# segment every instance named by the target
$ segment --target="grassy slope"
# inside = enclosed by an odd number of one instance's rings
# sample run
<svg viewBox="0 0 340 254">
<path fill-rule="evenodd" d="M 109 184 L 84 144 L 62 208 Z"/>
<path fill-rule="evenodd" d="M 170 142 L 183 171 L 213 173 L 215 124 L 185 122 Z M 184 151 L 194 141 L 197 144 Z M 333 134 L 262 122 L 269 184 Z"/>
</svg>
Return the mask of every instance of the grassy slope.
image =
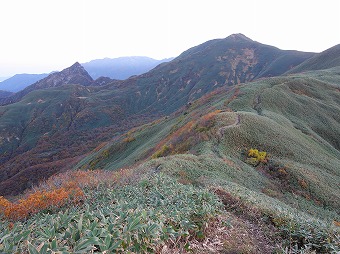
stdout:
<svg viewBox="0 0 340 254">
<path fill-rule="evenodd" d="M 2 236 L 7 236 L 1 247 L 12 248 L 9 244 L 19 238 L 29 240 L 32 246 L 21 240 L 15 246 L 24 251 L 31 247 L 73 251 L 78 250 L 84 251 L 111 249 L 141 252 L 141 247 L 149 248 L 144 252 L 175 253 L 185 253 L 188 242 L 195 253 L 205 253 L 212 250 L 228 253 L 272 253 L 279 246 L 286 246 L 293 251 L 295 242 L 301 247 L 308 243 L 320 244 L 319 251 L 331 252 L 331 248 L 336 248 L 339 233 L 332 223 L 339 220 L 340 188 L 339 158 L 340 154 L 337 144 L 340 129 L 337 113 L 340 103 L 338 68 L 314 73 L 264 80 L 227 89 L 223 88 L 189 105 L 173 115 L 134 129 L 98 147 L 87 157 L 78 164 L 77 168 L 94 168 L 114 169 L 140 161 L 140 165 L 128 170 L 128 177 L 111 177 L 105 174 L 101 184 L 91 179 L 91 185 L 84 187 L 86 198 L 84 206 L 71 208 L 52 215 L 41 213 L 24 223 L 18 222 L 12 226 L 6 222 L 2 224 Z M 245 163 L 242 150 L 252 147 L 267 151 L 270 155 L 270 161 L 278 167 L 271 171 L 265 164 L 254 167 Z M 162 151 L 159 158 L 149 160 L 158 151 Z M 141 234 L 137 241 L 132 241 L 131 235 Z M 284 168 L 283 175 L 278 174 L 278 168 Z M 224 209 L 216 200 L 217 195 L 223 204 Z M 280 231 L 282 238 L 273 236 Z M 211 197 L 206 191 L 218 194 Z M 47 239 L 55 239 L 58 247 L 52 242 Z M 208 239 L 219 239 L 214 244 Z M 186 238 L 186 229 L 191 236 Z M 327 245 L 327 236 L 332 244 Z M 120 174 L 127 174 L 123 169 Z M 207 222 L 203 228 L 202 221 Z M 277 229 L 271 228 L 272 223 Z M 34 224 L 35 232 L 31 231 Z M 14 227 L 11 232 L 8 227 Z"/>
<path fill-rule="evenodd" d="M 80 83 L 84 85 L 94 84 L 83 68 L 77 63 L 59 73 L 55 73 L 27 88 L 13 97 L 6 99 L 19 102 L 0 107 L 0 150 L 4 151 L 0 155 L 0 195 L 17 194 L 32 183 L 36 183 L 42 174 L 36 179 L 28 169 L 40 165 L 33 170 L 42 172 L 47 163 L 52 163 L 55 170 L 65 170 L 61 165 L 58 169 L 57 160 L 71 159 L 75 157 L 86 153 L 101 142 L 117 135 L 121 132 L 155 119 L 161 115 L 170 114 L 187 104 L 219 87 L 253 80 L 260 77 L 279 75 L 313 55 L 309 53 L 282 50 L 255 42 L 241 35 L 234 35 L 223 39 L 210 41 L 188 50 L 169 63 L 163 63 L 149 72 L 123 81 L 114 81 L 108 85 L 99 88 L 89 87 L 71 86 L 53 87 L 66 83 Z M 125 163 L 118 163 L 123 153 L 112 163 L 119 167 Z M 139 148 L 138 140 L 130 144 Z M 28 171 L 22 173 L 19 178 L 18 171 Z M 49 89 L 35 90 L 48 87 Z"/>
<path fill-rule="evenodd" d="M 132 115 L 121 107 L 117 106 L 117 101 L 112 98 L 115 91 L 111 89 L 105 89 L 94 87 L 85 87 L 77 85 L 65 85 L 65 86 L 35 91 L 25 96 L 20 102 L 0 107 L 0 150 L 0 194 L 5 195 L 16 195 L 31 185 L 65 168 L 65 163 L 71 165 L 79 160 L 78 156 L 83 155 L 93 149 L 101 142 L 141 124 L 156 118 L 150 114 L 149 116 Z"/>
<path fill-rule="evenodd" d="M 263 192 L 293 207 L 296 202 L 296 198 L 304 200 L 305 206 L 312 212 L 315 204 L 319 204 L 314 213 L 322 214 L 319 210 L 323 205 L 326 209 L 335 210 L 339 208 L 340 198 L 340 190 L 338 184 L 340 180 L 338 165 L 340 165 L 339 139 L 340 131 L 338 115 L 340 102 L 337 69 L 280 78 L 272 78 L 240 86 L 225 93 L 221 88 L 218 93 L 210 98 L 203 98 L 182 111 L 182 115 L 175 115 L 158 123 L 135 129 L 133 133 L 134 140 L 130 142 L 122 141 L 127 135 L 121 137 L 120 141 L 109 143 L 103 148 L 98 150 L 80 163 L 77 167 L 92 168 L 114 169 L 147 158 L 162 147 L 154 148 L 157 141 L 167 145 L 174 144 L 178 146 L 178 138 L 168 138 L 177 130 L 191 120 L 195 120 L 216 109 L 220 109 L 234 112 L 221 112 L 215 116 L 215 126 L 208 131 L 204 139 L 200 139 L 201 133 L 197 132 L 190 133 L 184 138 L 189 141 L 188 152 L 194 155 L 184 155 L 168 156 L 164 159 L 158 159 L 162 169 L 174 176 L 186 175 L 187 181 L 202 184 L 209 178 L 209 183 L 218 183 L 222 181 L 235 184 L 256 192 Z M 288 176 L 284 180 L 269 174 L 264 167 L 254 168 L 245 163 L 241 153 L 244 148 L 248 149 L 253 147 L 266 151 L 270 154 L 271 161 L 285 168 Z M 307 186 L 301 187 L 301 181 L 305 181 Z M 235 126 L 238 116 L 240 122 Z M 292 192 L 298 195 L 294 198 Z M 174 149 L 171 153 L 178 153 Z"/>
<path fill-rule="evenodd" d="M 12 93 L 12 92 L 1 90 L 0 91 L 0 98 L 2 98 L 9 97 Z"/>
<path fill-rule="evenodd" d="M 0 83 L 0 89 L 13 92 L 17 92 L 38 81 L 48 76 L 48 74 L 17 74 L 1 82 Z"/>
<path fill-rule="evenodd" d="M 286 73 L 297 73 L 305 71 L 319 70 L 332 68 L 340 65 L 340 44 L 338 44 L 318 54 L 303 62 L 291 70 Z"/>
</svg>

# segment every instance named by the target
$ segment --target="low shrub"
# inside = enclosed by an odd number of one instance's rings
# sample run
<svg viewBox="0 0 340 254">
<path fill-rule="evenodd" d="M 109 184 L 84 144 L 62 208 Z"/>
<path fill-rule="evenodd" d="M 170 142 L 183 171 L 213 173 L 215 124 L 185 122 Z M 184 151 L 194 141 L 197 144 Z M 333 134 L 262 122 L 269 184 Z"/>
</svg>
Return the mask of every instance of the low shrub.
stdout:
<svg viewBox="0 0 340 254">
<path fill-rule="evenodd" d="M 16 220 L 21 220 L 26 218 L 41 211 L 48 209 L 53 209 L 58 208 L 68 203 L 75 204 L 79 202 L 84 198 L 84 194 L 82 190 L 77 186 L 70 186 L 66 187 L 63 187 L 49 191 L 39 191 L 32 193 L 25 198 L 21 199 L 17 202 L 14 203 L 10 202 L 3 197 L 0 197 L 0 215 L 4 216 L 7 219 L 15 221 Z"/>
<path fill-rule="evenodd" d="M 267 152 L 263 151 L 259 151 L 258 149 L 254 149 L 252 148 L 248 150 L 247 155 L 246 162 L 251 165 L 255 167 L 259 165 L 261 163 L 268 163 Z"/>
<path fill-rule="evenodd" d="M 221 110 L 215 110 L 211 112 L 201 116 L 196 120 L 191 120 L 181 127 L 174 131 L 168 136 L 164 139 L 156 146 L 155 151 L 151 157 L 153 158 L 157 158 L 166 156 L 170 154 L 181 154 L 185 153 L 200 142 L 205 141 L 209 139 L 209 133 L 216 123 L 215 116 L 221 112 Z"/>
<path fill-rule="evenodd" d="M 300 223 L 291 221 L 287 222 L 287 221 L 281 225 L 280 228 L 281 235 L 284 240 L 283 247 L 290 250 L 289 254 L 290 253 L 305 253 L 303 250 L 314 251 L 310 253 L 340 253 L 340 237 L 339 232 L 331 228 L 327 228 L 321 225 L 317 225 L 314 223 Z"/>
<path fill-rule="evenodd" d="M 205 237 L 205 228 L 208 222 L 213 219 L 221 209 L 221 203 L 215 195 L 206 190 L 196 188 L 191 185 L 182 185 L 175 180 L 161 174 L 154 176 L 146 176 L 136 184 L 126 185 L 116 189 L 110 188 L 104 185 L 99 185 L 95 188 L 84 188 L 85 197 L 83 206 L 76 206 L 54 213 L 38 213 L 25 221 L 18 221 L 12 224 L 7 220 L 2 220 L 0 224 L 0 253 L 144 253 L 154 253 L 160 252 L 162 246 L 166 245 L 170 248 L 177 245 L 184 246 L 189 249 L 189 241 L 194 238 L 201 240 Z"/>
</svg>

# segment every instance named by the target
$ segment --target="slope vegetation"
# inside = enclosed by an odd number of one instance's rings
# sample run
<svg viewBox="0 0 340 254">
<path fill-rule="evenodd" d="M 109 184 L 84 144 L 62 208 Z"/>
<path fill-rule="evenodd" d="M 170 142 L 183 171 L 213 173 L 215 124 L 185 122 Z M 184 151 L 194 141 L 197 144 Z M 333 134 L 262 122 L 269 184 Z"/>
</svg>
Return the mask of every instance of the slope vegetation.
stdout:
<svg viewBox="0 0 340 254">
<path fill-rule="evenodd" d="M 13 94 L 12 92 L 4 91 L 5 90 L 0 90 L 0 98 L 4 98 L 8 97 Z"/>
<path fill-rule="evenodd" d="M 264 217 L 269 217 L 271 222 L 278 227 L 287 227 L 291 220 L 298 222 L 302 234 L 316 230 L 334 230 L 339 225 L 340 193 L 340 174 L 338 165 L 340 165 L 339 126 L 340 95 L 339 90 L 339 68 L 285 77 L 272 78 L 230 88 L 220 88 L 187 106 L 171 116 L 131 130 L 114 141 L 103 144 L 77 164 L 76 168 L 113 170 L 132 164 L 136 161 L 146 161 L 141 164 L 150 168 L 150 172 L 168 174 L 182 184 L 195 186 L 215 191 L 224 202 L 228 210 L 249 214 L 234 207 L 242 207 L 241 203 L 245 201 L 247 209 L 259 209 Z M 266 152 L 267 156 L 265 160 L 254 161 L 249 154 L 250 148 Z M 312 249 L 327 253 L 333 251 L 302 244 L 307 239 L 304 235 L 302 242 L 297 244 L 297 248 Z M 254 250 L 245 253 L 262 253 Z"/>
<path fill-rule="evenodd" d="M 64 168 L 76 161 L 78 156 L 82 155 L 102 142 L 122 131 L 126 131 L 135 126 L 148 121 L 156 116 L 133 116 L 117 105 L 115 101 L 111 100 L 110 93 L 105 93 L 97 87 L 86 87 L 78 85 L 67 85 L 60 87 L 34 91 L 25 96 L 20 102 L 1 107 L 0 114 L 1 137 L 0 141 L 2 152 L 0 156 L 1 163 L 0 178 L 0 191 L 3 195 L 16 194 L 38 181 Z M 126 117 L 127 113 L 130 118 L 127 122 Z"/>
<path fill-rule="evenodd" d="M 0 83 L 0 89 L 3 90 L 13 92 L 17 92 L 38 81 L 48 76 L 48 74 L 17 74 L 1 82 Z"/>
<path fill-rule="evenodd" d="M 340 129 L 338 115 L 340 104 L 339 81 L 339 68 L 328 70 L 301 74 L 293 76 L 264 79 L 256 82 L 220 88 L 184 107 L 171 115 L 119 134 L 112 140 L 99 145 L 75 166 L 76 171 L 70 171 L 53 177 L 30 192 L 17 203 L 0 198 L 0 210 L 4 217 L 0 225 L 1 251 L 8 252 L 15 250 L 32 253 L 47 251 L 70 253 L 76 252 L 195 253 L 337 253 L 339 249 L 339 225 L 340 183 L 338 138 Z M 54 205 L 55 192 L 63 193 L 63 199 Z M 257 150 L 262 152 L 263 158 L 257 157 Z M 51 201 L 40 197 L 51 196 Z M 140 162 L 129 168 L 136 161 Z"/>
<path fill-rule="evenodd" d="M 82 65 L 94 80 L 100 77 L 108 77 L 112 79 L 124 80 L 134 75 L 139 75 L 145 73 L 149 71 L 161 63 L 171 61 L 172 59 L 157 60 L 147 57 L 137 56 L 132 57 L 122 57 L 110 59 L 111 58 L 98 59 L 90 61 L 91 62 L 83 63 Z"/>
<path fill-rule="evenodd" d="M 221 88 L 193 103 L 170 117 L 131 130 L 113 141 L 104 144 L 79 163 L 76 167 L 92 169 L 114 169 L 129 165 L 136 161 L 167 156 L 164 162 L 173 172 L 177 167 L 171 161 L 180 160 L 191 168 L 197 168 L 191 179 L 198 179 L 214 171 L 218 175 L 223 174 L 221 178 L 240 184 L 255 191 L 273 191 L 273 196 L 277 195 L 285 200 L 286 196 L 279 192 L 294 193 L 331 209 L 339 209 L 340 191 L 338 184 L 340 175 L 338 170 L 340 150 L 339 144 L 340 126 L 339 112 L 340 106 L 339 78 L 338 69 L 329 70 L 288 77 L 272 78 L 234 87 L 230 89 Z M 245 163 L 243 151 L 256 148 L 269 153 L 271 163 L 254 168 Z M 188 154 L 193 155 L 182 157 L 174 154 Z M 330 78 L 335 83 L 329 83 Z M 313 78 L 317 73 L 318 79 Z"/>
<path fill-rule="evenodd" d="M 286 73 L 297 73 L 307 71 L 318 70 L 327 69 L 338 66 L 340 65 L 340 44 L 337 45 L 326 50 L 318 54 L 303 62 L 302 63 L 291 70 Z"/>
<path fill-rule="evenodd" d="M 219 87 L 229 86 L 267 76 L 278 75 L 288 70 L 291 66 L 296 65 L 314 54 L 291 51 L 285 51 L 253 41 L 243 35 L 237 34 L 226 38 L 207 42 L 188 50 L 170 62 L 161 64 L 146 74 L 135 76 L 123 81 L 113 80 L 106 78 L 93 79 L 80 64 L 76 63 L 72 66 L 60 72 L 54 73 L 19 92 L 6 98 L 0 99 L 4 106 L 0 107 L 0 146 L 2 153 L 0 157 L 0 193 L 4 195 L 16 194 L 35 183 L 40 179 L 61 170 L 66 170 L 65 165 L 76 163 L 80 156 L 88 152 L 94 147 L 110 138 L 118 138 L 122 131 L 127 131 L 132 127 L 157 119 L 162 115 L 168 115 Z"/>
</svg>

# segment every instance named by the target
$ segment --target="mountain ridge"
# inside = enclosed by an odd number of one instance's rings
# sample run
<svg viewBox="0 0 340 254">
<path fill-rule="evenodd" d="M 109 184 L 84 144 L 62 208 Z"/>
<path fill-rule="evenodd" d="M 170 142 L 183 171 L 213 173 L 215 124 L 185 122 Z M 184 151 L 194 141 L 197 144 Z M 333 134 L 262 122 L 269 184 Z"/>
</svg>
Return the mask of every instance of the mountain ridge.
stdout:
<svg viewBox="0 0 340 254">
<path fill-rule="evenodd" d="M 155 67 L 159 64 L 172 60 L 174 58 L 167 58 L 160 60 L 156 60 L 152 58 L 144 56 L 134 56 L 130 57 L 106 58 L 92 60 L 89 62 L 83 63 L 81 64 L 89 74 L 94 80 L 101 78 L 102 83 L 104 76 L 113 80 L 121 80 L 129 78 L 130 76 L 139 75 L 146 72 Z M 21 74 L 16 74 L 11 77 L 7 77 L 0 81 L 0 90 L 3 90 L 11 92 L 18 92 L 22 90 L 28 86 L 46 77 L 52 73 L 34 74 L 29 74 L 23 73 Z M 96 82 L 92 85 L 98 85 L 100 82 Z M 107 78 L 105 84 L 109 83 Z"/>
<path fill-rule="evenodd" d="M 327 69 L 338 66 L 340 65 L 340 44 L 338 44 L 334 46 L 319 53 L 307 60 L 302 63 L 291 70 L 286 73 L 288 74 L 298 73 L 300 72 L 318 70 Z"/>
<path fill-rule="evenodd" d="M 97 133 L 104 138 L 110 136 L 113 130 L 127 131 L 129 127 L 133 126 L 171 114 L 182 108 L 192 104 L 195 100 L 219 88 L 232 86 L 274 73 L 275 67 L 287 56 L 289 61 L 284 60 L 284 67 L 280 67 L 277 73 L 285 73 L 292 62 L 296 63 L 295 51 L 282 51 L 274 47 L 261 44 L 248 39 L 241 35 L 233 35 L 229 38 L 212 40 L 187 50 L 170 62 L 159 65 L 150 71 L 138 76 L 134 76 L 122 81 L 103 78 L 98 80 L 99 87 L 94 87 L 94 81 L 82 66 L 78 63 L 29 87 L 22 93 L 16 94 L 17 103 L 12 103 L 0 109 L 0 124 L 3 128 L 1 136 L 7 137 L 9 141 L 4 140 L 1 145 L 5 152 L 1 159 L 3 163 L 2 167 L 11 170 L 34 166 L 40 163 L 41 153 L 46 155 L 46 147 L 47 143 L 42 141 L 47 134 L 51 140 L 63 140 L 64 144 L 58 145 L 58 149 L 49 144 L 51 151 L 57 151 L 54 156 L 43 156 L 46 163 L 51 162 L 56 158 L 62 160 L 67 159 L 69 155 L 62 150 L 71 150 L 81 146 L 82 153 L 88 151 L 85 145 L 78 146 L 83 142 L 87 143 L 89 147 L 95 146 L 100 139 L 96 142 Z M 22 153 L 29 153 L 34 147 L 34 154 L 30 163 L 23 165 L 24 160 L 20 157 Z M 75 79 L 69 84 L 70 80 L 81 72 L 85 76 L 80 79 L 85 81 L 82 85 L 74 85 Z M 297 53 L 299 62 L 313 53 Z M 83 135 L 89 136 L 89 140 L 81 141 L 68 137 L 75 137 Z M 26 111 L 26 117 L 19 120 L 17 118 L 21 111 Z M 258 53 L 269 53 L 262 57 Z M 69 74 L 73 69 L 71 77 L 65 74 Z"/>
<path fill-rule="evenodd" d="M 40 89 L 45 89 L 70 84 L 79 84 L 85 86 L 91 85 L 94 81 L 90 75 L 86 71 L 77 61 L 72 66 L 68 67 L 59 72 L 55 72 L 29 86 L 22 90 L 7 98 L 0 100 L 0 105 L 4 105 L 14 103 L 19 101 L 26 95 L 33 91 Z"/>
<path fill-rule="evenodd" d="M 0 218 L 0 252 L 8 253 L 21 252 L 40 253 L 45 251 L 86 253 L 90 252 L 177 253 L 339 253 L 340 171 L 340 64 L 329 69 L 305 71 L 286 75 L 299 63 L 321 55 L 288 51 L 250 41 L 242 35 L 236 34 L 226 38 L 207 42 L 190 49 L 170 62 L 159 65 L 147 73 L 120 81 L 102 77 L 90 82 L 85 74 L 78 79 L 82 67 L 77 63 L 73 67 L 76 71 L 56 73 L 57 82 L 47 79 L 16 102 L 0 107 L 0 196 Z M 321 54 L 322 62 L 335 63 L 331 54 Z M 73 73 L 78 80 L 85 80 L 85 85 L 69 83 Z"/>
<path fill-rule="evenodd" d="M 22 73 L 24 74 L 17 74 L 4 80 L 0 82 L 0 88 L 1 90 L 5 90 L 11 92 L 17 92 L 34 83 L 48 76 L 50 74 L 45 73 L 41 74 L 28 74 Z"/>
<path fill-rule="evenodd" d="M 14 93 L 8 91 L 2 90 L 0 90 L 0 98 L 5 98 L 10 96 Z"/>
<path fill-rule="evenodd" d="M 102 76 L 107 77 L 114 79 L 123 80 L 135 75 L 139 75 L 151 70 L 153 68 L 162 63 L 167 62 L 172 60 L 174 58 L 168 58 L 160 60 L 156 60 L 152 58 L 144 56 L 133 56 L 129 57 L 108 58 L 91 60 L 90 62 L 82 63 L 82 65 L 87 71 L 94 80 Z"/>
<path fill-rule="evenodd" d="M 122 82 L 121 86 L 123 90 L 134 90 L 136 95 L 133 101 L 138 103 L 140 101 L 144 103 L 143 97 L 147 96 L 149 101 L 154 101 L 145 109 L 149 110 L 163 108 L 165 114 L 175 110 L 179 101 L 183 105 L 198 98 L 204 94 L 216 88 L 226 85 L 233 85 L 250 81 L 260 78 L 280 75 L 312 56 L 314 53 L 281 50 L 277 48 L 259 43 L 246 38 L 245 36 L 238 35 L 220 39 L 215 39 L 191 48 L 185 51 L 173 60 L 158 66 L 149 72 Z M 141 105 L 136 108 L 141 108 L 145 105 Z"/>
</svg>

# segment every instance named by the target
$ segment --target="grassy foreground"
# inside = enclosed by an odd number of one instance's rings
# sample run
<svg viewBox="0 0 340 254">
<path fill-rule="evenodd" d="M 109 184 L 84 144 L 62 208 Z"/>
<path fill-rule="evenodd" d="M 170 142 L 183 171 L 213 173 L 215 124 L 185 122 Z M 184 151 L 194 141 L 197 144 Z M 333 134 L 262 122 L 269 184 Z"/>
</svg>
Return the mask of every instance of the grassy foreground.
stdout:
<svg viewBox="0 0 340 254">
<path fill-rule="evenodd" d="M 96 171 L 64 173 L 56 176 L 39 187 L 47 193 L 58 187 L 62 181 L 64 186 L 75 181 L 83 193 L 82 198 L 75 203 L 71 196 L 62 207 L 50 206 L 19 220 L 3 218 L 0 227 L 0 252 L 5 253 L 184 253 L 188 252 L 205 253 L 212 251 L 224 253 L 271 253 L 295 253 L 301 249 L 315 249 L 323 253 L 330 253 L 338 251 L 338 231 L 330 223 L 301 212 L 263 194 L 253 193 L 247 188 L 226 181 L 219 186 L 200 187 L 187 183 L 183 184 L 183 172 L 177 179 L 161 172 L 156 166 L 157 160 L 145 164 L 136 169 L 127 169 L 116 172 Z M 169 159 L 164 165 L 165 172 L 169 163 L 184 163 L 191 158 L 186 155 Z"/>
</svg>

